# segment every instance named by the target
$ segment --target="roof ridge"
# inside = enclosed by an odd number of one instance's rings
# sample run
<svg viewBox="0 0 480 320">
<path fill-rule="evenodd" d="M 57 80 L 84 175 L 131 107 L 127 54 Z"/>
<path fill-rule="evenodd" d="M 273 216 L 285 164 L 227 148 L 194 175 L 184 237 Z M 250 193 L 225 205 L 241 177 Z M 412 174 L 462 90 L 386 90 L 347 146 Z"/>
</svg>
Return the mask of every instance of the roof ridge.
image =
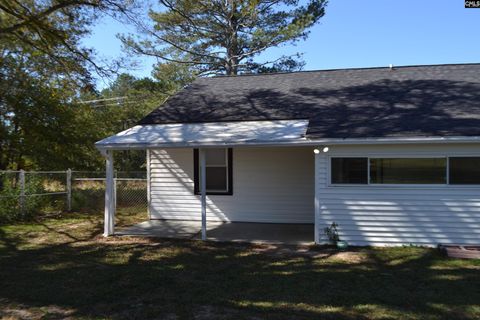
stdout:
<svg viewBox="0 0 480 320">
<path fill-rule="evenodd" d="M 391 66 L 377 66 L 375 67 L 361 67 L 341 68 L 323 69 L 309 70 L 305 70 L 289 72 L 260 73 L 256 73 L 235 75 L 218 75 L 211 77 L 200 77 L 196 80 L 203 79 L 212 79 L 227 78 L 259 76 L 271 76 L 289 74 L 309 73 L 322 72 L 342 71 L 359 70 L 366 70 L 389 69 Z M 434 64 L 429 64 L 421 65 L 423 64 L 415 65 L 393 65 L 393 69 L 413 68 L 430 67 L 456 66 L 461 66 L 480 65 L 480 62 L 472 62 L 470 63 L 456 63 Z"/>
</svg>

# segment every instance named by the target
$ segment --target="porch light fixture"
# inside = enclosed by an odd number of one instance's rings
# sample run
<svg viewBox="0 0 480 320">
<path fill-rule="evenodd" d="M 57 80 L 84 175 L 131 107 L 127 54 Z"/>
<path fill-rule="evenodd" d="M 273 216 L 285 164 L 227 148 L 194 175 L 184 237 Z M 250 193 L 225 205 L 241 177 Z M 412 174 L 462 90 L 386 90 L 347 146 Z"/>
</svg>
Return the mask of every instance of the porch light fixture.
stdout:
<svg viewBox="0 0 480 320">
<path fill-rule="evenodd" d="M 329 151 L 329 147 L 323 147 L 322 150 L 323 153 L 327 153 Z M 316 154 L 319 154 L 320 153 L 320 149 L 318 148 L 316 148 L 312 151 Z"/>
</svg>

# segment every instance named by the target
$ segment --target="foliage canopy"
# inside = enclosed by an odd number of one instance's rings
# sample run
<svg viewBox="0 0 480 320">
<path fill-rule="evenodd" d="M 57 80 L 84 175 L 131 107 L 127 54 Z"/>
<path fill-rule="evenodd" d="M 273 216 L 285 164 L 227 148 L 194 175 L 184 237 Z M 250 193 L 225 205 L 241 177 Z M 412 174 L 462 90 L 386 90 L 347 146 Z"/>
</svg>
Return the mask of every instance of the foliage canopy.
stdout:
<svg viewBox="0 0 480 320">
<path fill-rule="evenodd" d="M 149 25 L 142 18 L 134 21 L 139 30 L 140 36 L 120 36 L 123 42 L 133 53 L 157 57 L 161 62 L 187 65 L 199 75 L 224 74 L 228 75 L 251 72 L 264 72 L 284 70 L 291 71 L 303 66 L 294 56 L 282 56 L 272 61 L 256 62 L 255 58 L 267 49 L 285 44 L 291 44 L 308 37 L 309 29 L 325 14 L 326 0 L 310 0 L 302 6 L 298 0 L 174 0 L 159 0 L 164 9 L 160 11 L 151 10 L 149 14 L 153 25 Z"/>
</svg>

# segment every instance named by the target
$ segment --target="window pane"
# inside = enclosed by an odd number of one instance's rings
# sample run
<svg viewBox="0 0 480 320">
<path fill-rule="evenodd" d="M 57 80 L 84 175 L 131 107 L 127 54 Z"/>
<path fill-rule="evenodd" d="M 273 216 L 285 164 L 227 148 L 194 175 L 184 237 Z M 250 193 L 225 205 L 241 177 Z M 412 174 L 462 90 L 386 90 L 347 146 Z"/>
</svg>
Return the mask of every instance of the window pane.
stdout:
<svg viewBox="0 0 480 320">
<path fill-rule="evenodd" d="M 207 167 L 206 170 L 206 190 L 209 191 L 227 191 L 227 171 L 226 167 Z"/>
<path fill-rule="evenodd" d="M 221 148 L 223 149 L 206 149 L 206 164 L 207 166 L 212 165 L 216 166 L 218 165 L 222 166 L 226 166 L 226 149 Z"/>
<path fill-rule="evenodd" d="M 480 184 L 480 157 L 453 157 L 449 159 L 449 169 L 450 173 L 449 180 L 450 184 Z"/>
<path fill-rule="evenodd" d="M 331 180 L 333 184 L 367 184 L 368 170 L 368 162 L 367 158 L 332 158 L 331 165 Z"/>
<path fill-rule="evenodd" d="M 383 159 L 370 159 L 370 175 L 371 183 L 388 184 L 446 184 L 446 158 L 385 158 Z"/>
</svg>

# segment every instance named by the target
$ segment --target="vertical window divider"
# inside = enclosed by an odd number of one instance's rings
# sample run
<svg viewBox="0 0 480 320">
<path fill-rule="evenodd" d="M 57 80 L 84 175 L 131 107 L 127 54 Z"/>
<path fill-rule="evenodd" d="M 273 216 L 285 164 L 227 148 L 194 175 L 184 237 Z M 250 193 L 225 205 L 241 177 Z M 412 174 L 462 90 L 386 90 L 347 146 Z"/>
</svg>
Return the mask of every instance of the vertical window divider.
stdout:
<svg viewBox="0 0 480 320">
<path fill-rule="evenodd" d="M 449 169 L 450 162 L 449 158 L 451 157 L 447 156 L 446 157 L 446 185 L 449 185 L 450 184 L 449 177 L 450 167 Z"/>
<path fill-rule="evenodd" d="M 226 189 L 227 193 L 229 189 L 229 163 L 228 150 L 230 149 L 226 148 L 225 149 L 224 155 L 225 159 L 226 177 L 226 186 L 227 191 Z"/>
<path fill-rule="evenodd" d="M 370 165 L 370 157 L 367 157 L 367 185 L 370 185 L 371 183 Z"/>
</svg>

